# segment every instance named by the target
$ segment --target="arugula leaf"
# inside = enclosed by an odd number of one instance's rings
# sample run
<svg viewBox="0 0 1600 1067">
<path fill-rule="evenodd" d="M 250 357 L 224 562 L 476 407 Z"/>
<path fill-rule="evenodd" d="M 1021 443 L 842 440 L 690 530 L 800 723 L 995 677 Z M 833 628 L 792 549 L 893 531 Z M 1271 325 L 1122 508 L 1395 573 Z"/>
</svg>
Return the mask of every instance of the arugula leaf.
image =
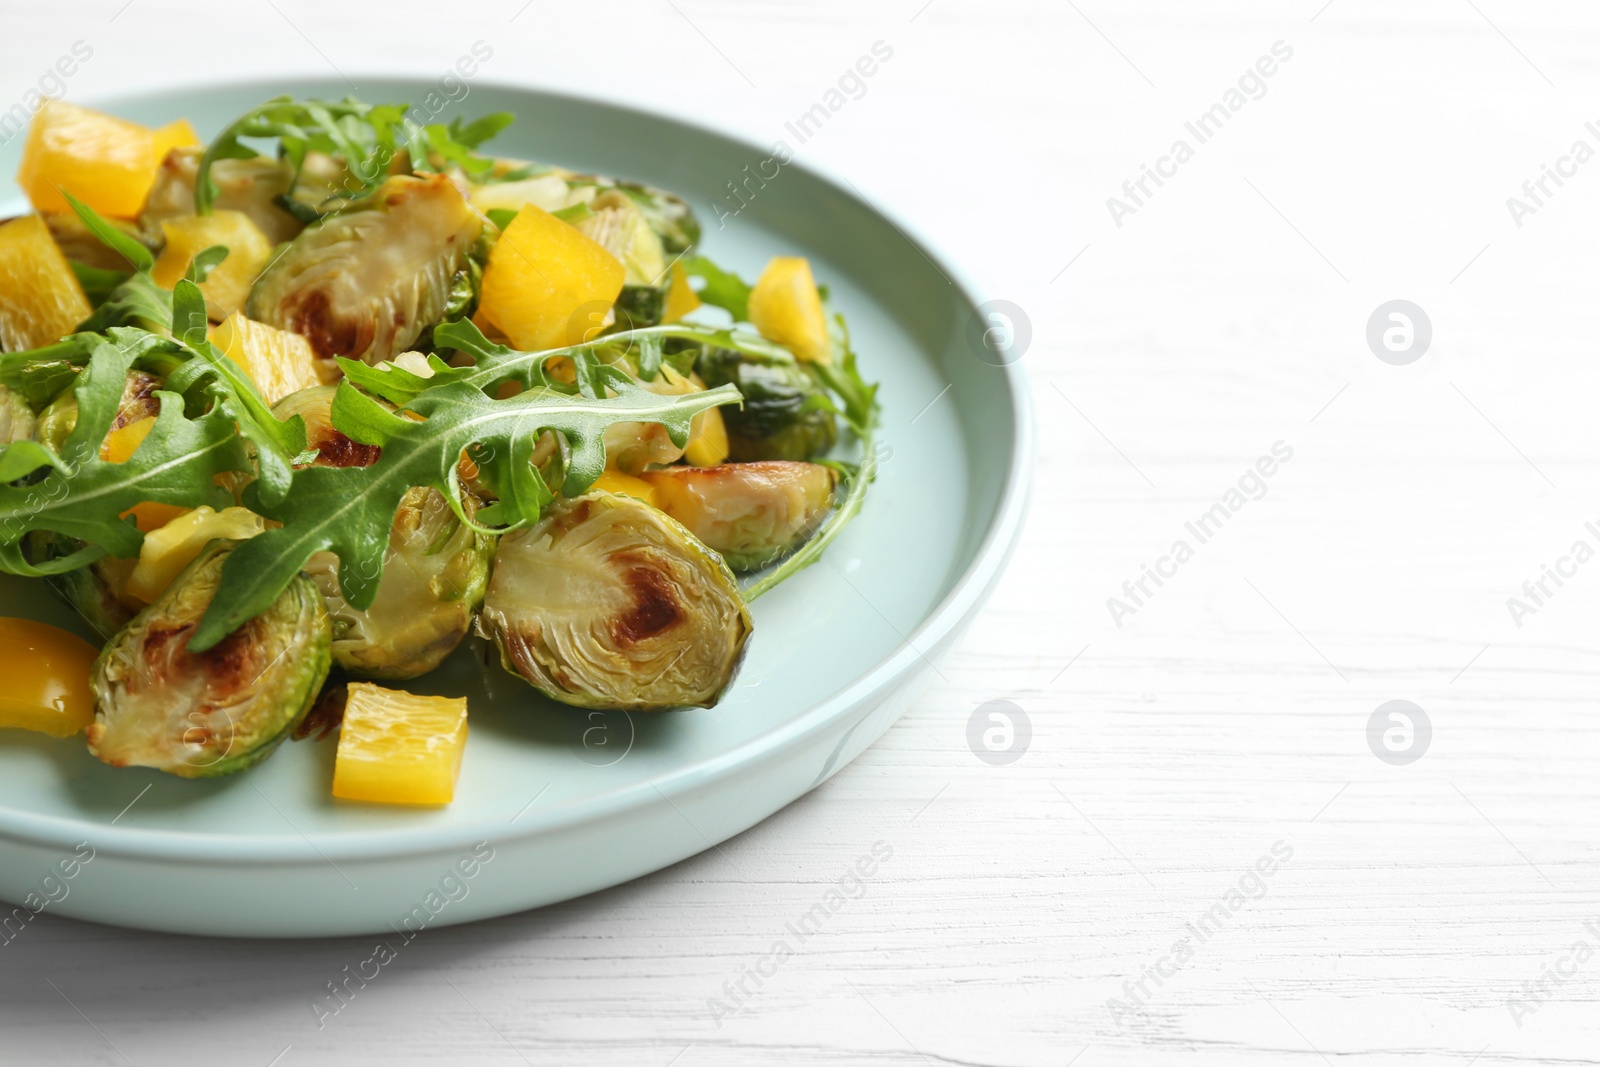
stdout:
<svg viewBox="0 0 1600 1067">
<path fill-rule="evenodd" d="M 204 283 L 212 271 L 226 259 L 230 251 L 227 246 L 213 244 L 195 255 L 186 271 L 185 279 L 197 284 Z"/>
<path fill-rule="evenodd" d="M 254 158 L 259 154 L 243 140 L 276 140 L 283 155 L 295 167 L 296 185 L 307 156 L 315 151 L 343 158 L 349 177 L 344 188 L 334 195 L 340 199 L 359 199 L 377 187 L 388 176 L 391 164 L 405 152 L 411 173 L 436 171 L 435 155 L 446 165 L 457 166 L 474 179 L 488 176 L 494 161 L 477 155 L 475 150 L 513 121 L 510 114 L 490 115 L 463 126 L 458 119 L 449 124 L 417 124 L 406 104 L 371 105 L 349 96 L 340 101 L 301 100 L 281 95 L 267 101 L 236 119 L 213 141 L 202 156 L 197 176 L 195 198 L 197 214 L 210 215 L 219 191 L 211 172 L 217 160 Z"/>
<path fill-rule="evenodd" d="M 216 399 L 216 407 L 238 423 L 239 432 L 255 446 L 262 498 L 275 504 L 290 492 L 295 458 L 307 448 L 304 421 L 298 416 L 282 422 L 274 414 L 250 377 L 208 339 L 205 301 L 196 283 L 187 278 L 178 281 L 173 294 L 175 339 L 191 358 L 168 376 L 168 386 L 184 394 L 198 382 L 209 379 L 207 389 Z"/>
<path fill-rule="evenodd" d="M 172 293 L 158 286 L 145 272 L 135 272 L 112 290 L 108 298 L 76 329 L 80 332 L 103 332 L 113 327 L 134 326 L 153 330 L 172 328 Z"/>
<path fill-rule="evenodd" d="M 466 147 L 475 149 L 496 136 L 515 121 L 515 115 L 508 112 L 500 112 L 484 116 L 464 125 L 459 118 L 452 120 L 449 126 L 449 133 L 454 141 Z"/>
<path fill-rule="evenodd" d="M 647 327 L 603 335 L 577 345 L 537 352 L 523 352 L 489 341 L 469 319 L 436 326 L 433 336 L 437 347 L 461 352 L 473 358 L 472 367 L 451 367 L 436 355 L 428 357 L 433 377 L 422 377 L 391 365 L 369 366 L 359 361 L 341 358 L 338 362 L 346 377 L 358 386 L 397 405 L 405 405 L 428 390 L 457 382 L 465 383 L 492 395 L 503 382 L 514 381 L 526 389 L 538 387 L 571 392 L 571 387 L 550 377 L 545 368 L 549 361 L 561 357 L 573 358 L 582 380 L 602 361 L 580 358 L 607 350 L 638 349 L 641 367 L 652 358 L 648 349 L 669 338 L 733 349 L 752 358 L 770 362 L 795 363 L 795 358 L 788 350 L 747 331 L 684 323 Z M 591 385 L 586 395 L 596 395 L 596 389 Z"/>
<path fill-rule="evenodd" d="M 136 239 L 116 228 L 91 208 L 62 189 L 62 194 L 75 212 L 94 236 L 109 248 L 123 256 L 134 271 L 147 273 L 154 267 L 155 258 L 147 247 Z"/>
<path fill-rule="evenodd" d="M 707 284 L 697 293 L 702 302 L 728 310 L 736 322 L 748 321 L 748 302 L 752 287 L 737 275 L 723 270 L 706 257 L 697 255 L 679 260 L 679 264 L 689 276 L 703 279 Z"/>
<path fill-rule="evenodd" d="M 858 436 L 865 438 L 876 424 L 878 408 L 876 397 L 878 387 L 876 383 L 868 384 L 859 373 L 856 354 L 851 346 L 847 324 L 842 315 L 835 315 L 836 329 L 832 338 L 834 359 L 831 363 L 806 362 L 805 367 L 820 383 L 839 397 L 843 404 L 842 408 L 836 408 L 837 413 L 846 419 Z"/>
<path fill-rule="evenodd" d="M 420 422 L 393 413 L 345 381 L 336 395 L 332 413 L 334 427 L 359 443 L 380 446 L 379 460 L 367 467 L 311 467 L 295 472 L 293 493 L 274 502 L 247 488 L 246 502 L 259 513 L 282 524 L 236 547 L 225 565 L 217 594 L 188 647 L 197 653 L 211 647 L 238 626 L 268 607 L 314 553 L 330 549 L 340 557 L 339 581 L 343 595 L 357 610 L 369 607 L 375 598 L 394 515 L 407 489 L 429 485 L 444 494 L 465 523 L 456 471 L 463 451 L 471 448 L 500 485 L 517 486 L 517 501 L 501 498 L 496 518 L 512 528 L 537 522 L 542 495 L 531 487 L 530 444 L 544 431 L 556 432 L 567 445 L 563 494 L 580 495 L 605 469 L 604 429 L 621 422 L 660 422 L 679 446 L 686 443 L 693 415 L 740 398 L 732 386 L 670 398 L 650 392 L 620 372 L 609 383 L 618 395 L 594 399 L 537 387 L 503 400 L 493 400 L 480 389 L 459 380 L 425 390 L 407 406 Z"/>
<path fill-rule="evenodd" d="M 185 418 L 183 399 L 172 391 L 157 391 L 160 409 L 150 432 L 130 459 L 118 464 L 101 459 L 98 451 L 117 414 L 127 373 L 137 355 L 136 346 L 122 346 L 100 338 L 74 388 L 79 407 L 76 425 L 58 454 L 34 441 L 17 442 L 0 450 L 0 474 L 9 481 L 44 474 L 29 485 L 0 484 L 0 570 L 38 577 L 73 570 L 105 555 L 137 555 L 144 536 L 123 515 L 134 506 L 147 501 L 192 507 L 202 503 L 221 508 L 233 502 L 230 494 L 215 483 L 216 474 L 250 470 L 250 460 L 229 416 L 215 409 L 195 419 Z M 23 553 L 23 537 L 32 530 L 48 530 L 85 542 L 86 547 L 62 558 L 35 565 Z"/>
<path fill-rule="evenodd" d="M 69 265 L 82 286 L 92 306 L 98 306 L 106 301 L 117 287 L 131 276 L 131 272 L 110 270 L 94 267 L 75 260 L 69 260 Z"/>
</svg>

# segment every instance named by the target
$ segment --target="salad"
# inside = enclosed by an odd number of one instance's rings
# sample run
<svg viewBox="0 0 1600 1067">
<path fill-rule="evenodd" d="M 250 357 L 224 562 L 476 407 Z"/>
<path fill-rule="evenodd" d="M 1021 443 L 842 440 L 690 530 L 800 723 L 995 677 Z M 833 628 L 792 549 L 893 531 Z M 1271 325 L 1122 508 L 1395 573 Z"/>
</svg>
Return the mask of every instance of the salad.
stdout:
<svg viewBox="0 0 1600 1067">
<path fill-rule="evenodd" d="M 873 472 L 876 387 L 862 380 L 846 329 L 803 257 L 774 257 L 753 285 L 699 254 L 700 224 L 683 198 L 645 184 L 492 155 L 483 148 L 513 116 L 419 125 L 404 106 L 277 97 L 244 114 L 206 146 L 184 120 L 153 129 L 62 101 L 47 101 L 32 121 L 17 179 L 36 212 L 0 223 L 0 571 L 42 579 L 103 637 L 103 648 L 29 619 L 0 619 L 0 646 L 9 649 L 0 725 L 76 737 L 101 761 L 199 778 L 236 773 L 266 758 L 286 737 L 339 731 L 333 795 L 369 801 L 438 804 L 452 799 L 467 734 L 466 700 L 409 693 L 402 683 L 432 671 L 474 632 L 498 665 L 562 705 L 643 712 L 714 705 L 733 679 L 753 633 L 749 603 L 814 561 L 862 506 Z"/>
</svg>

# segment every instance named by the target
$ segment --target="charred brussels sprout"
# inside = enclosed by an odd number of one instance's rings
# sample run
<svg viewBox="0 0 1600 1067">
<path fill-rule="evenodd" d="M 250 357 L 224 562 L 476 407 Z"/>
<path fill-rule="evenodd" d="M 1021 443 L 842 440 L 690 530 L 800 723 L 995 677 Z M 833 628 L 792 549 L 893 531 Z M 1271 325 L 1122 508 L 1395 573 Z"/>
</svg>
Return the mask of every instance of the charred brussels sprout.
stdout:
<svg viewBox="0 0 1600 1067">
<path fill-rule="evenodd" d="M 461 522 L 441 494 L 430 488 L 413 488 L 406 494 L 394 519 L 375 602 L 365 611 L 352 608 L 340 594 L 337 556 L 324 552 L 313 556 L 306 570 L 323 595 L 333 626 L 332 652 L 334 663 L 349 674 L 380 679 L 408 679 L 434 670 L 467 634 L 486 590 L 493 543 Z M 477 509 L 470 496 L 463 494 L 469 518 Z"/>
<path fill-rule="evenodd" d="M 460 190 L 444 175 L 390 177 L 368 199 L 310 226 L 283 251 L 256 281 L 247 305 L 247 317 L 308 337 L 319 358 L 345 356 L 376 364 L 410 348 L 425 330 L 444 318 L 469 249 L 480 233 L 481 222 Z"/>
<path fill-rule="evenodd" d="M 616 322 L 611 331 L 629 330 L 657 325 L 662 321 L 665 307 L 667 287 L 663 286 L 635 285 L 630 284 L 623 287 L 613 307 Z"/>
<path fill-rule="evenodd" d="M 340 467 L 361 467 L 370 465 L 377 460 L 381 452 L 380 447 L 358 443 L 333 428 L 331 410 L 338 386 L 324 385 L 299 390 L 280 399 L 272 409 L 275 417 L 284 422 L 297 415 L 302 418 L 306 432 L 307 450 L 316 454 L 313 464 Z"/>
<path fill-rule="evenodd" d="M 744 397 L 743 406 L 721 408 L 729 436 L 730 458 L 738 462 L 761 460 L 808 460 L 829 451 L 836 442 L 837 430 L 827 393 L 805 368 L 797 364 L 760 362 L 730 350 L 712 347 L 704 350 L 697 361 L 698 372 L 709 388 L 732 382 Z"/>
<path fill-rule="evenodd" d="M 8 445 L 15 442 L 32 438 L 34 434 L 37 420 L 33 410 L 22 395 L 3 385 L 0 385 L 0 446 Z"/>
<path fill-rule="evenodd" d="M 91 753 L 111 766 L 149 766 L 182 777 L 211 777 L 234 773 L 262 760 L 300 722 L 314 701 L 329 671 L 330 626 L 321 596 L 310 579 L 298 575 L 267 611 L 250 620 L 205 653 L 191 653 L 185 648 L 215 592 L 232 543 L 219 541 L 210 544 L 156 601 L 138 614 L 104 649 L 91 672 L 90 683 L 96 699 L 95 721 L 86 732 Z"/>
<path fill-rule="evenodd" d="M 666 515 L 633 498 L 600 492 L 555 504 L 538 524 L 501 537 L 479 626 L 498 646 L 504 666 L 556 700 L 579 707 L 647 711 L 679 706 L 711 706 L 731 681 L 743 654 L 752 624 L 733 577 L 722 560 Z"/>
<path fill-rule="evenodd" d="M 137 560 L 106 556 L 87 566 L 47 577 L 46 581 L 62 600 L 72 607 L 104 638 L 110 639 L 135 616 L 142 604 L 123 595 L 122 591 Z M 85 547 L 83 542 L 49 531 L 33 531 L 25 538 L 26 553 L 30 562 L 38 564 L 65 557 Z"/>
<path fill-rule="evenodd" d="M 286 158 L 256 157 L 218 160 L 211 167 L 210 178 L 218 190 L 212 209 L 238 211 L 248 216 L 274 245 L 292 239 L 303 229 L 303 223 L 278 203 L 290 194 L 295 182 L 295 166 Z M 154 247 L 164 242 L 162 223 L 195 215 L 195 191 L 203 148 L 183 147 L 172 150 L 163 161 L 137 223 L 141 236 Z"/>
<path fill-rule="evenodd" d="M 676 467 L 640 475 L 655 488 L 655 505 L 687 528 L 706 545 L 719 553 L 734 571 L 754 570 L 773 562 L 797 548 L 818 528 L 832 507 L 837 476 L 832 468 L 813 463 L 769 461 L 722 465 L 708 468 Z"/>
<path fill-rule="evenodd" d="M 701 240 L 701 226 L 686 201 L 672 193 L 639 183 L 620 182 L 616 184 L 616 191 L 625 196 L 637 206 L 646 222 L 660 239 L 666 255 L 676 256 L 689 250 Z"/>
</svg>

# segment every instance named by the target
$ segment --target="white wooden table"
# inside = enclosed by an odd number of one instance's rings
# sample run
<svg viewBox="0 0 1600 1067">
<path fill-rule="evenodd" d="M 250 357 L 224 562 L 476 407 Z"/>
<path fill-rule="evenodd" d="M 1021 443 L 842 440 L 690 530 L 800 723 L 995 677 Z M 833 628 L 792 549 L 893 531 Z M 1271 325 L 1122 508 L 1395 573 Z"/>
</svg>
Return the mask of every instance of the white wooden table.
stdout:
<svg viewBox="0 0 1600 1067">
<path fill-rule="evenodd" d="M 992 605 L 925 698 L 866 755 L 808 798 L 723 847 L 631 885 L 535 913 L 428 934 L 319 1031 L 307 1001 L 372 950 L 363 940 L 272 943 L 183 940 L 47 918 L 0 954 L 0 1062 L 140 1064 L 868 1064 L 1600 1064 L 1600 955 L 1600 906 L 1599 562 L 1560 564 L 1599 516 L 1600 162 L 1559 163 L 1600 115 L 1600 20 L 1579 2 L 1300 0 L 1292 2 L 1105 0 L 532 3 L 384 6 L 289 0 L 222 6 L 147 0 L 34 4 L 0 1 L 0 99 L 7 106 L 78 39 L 95 50 L 67 91 L 82 98 L 145 84 L 177 64 L 193 75 L 444 69 L 476 39 L 496 49 L 483 75 L 668 106 L 767 143 L 880 39 L 895 56 L 804 150 L 916 224 L 1032 319 L 1029 366 L 1042 429 L 1037 492 L 1025 545 Z M 775 941 L 876 841 L 893 855 L 791 959 L 762 963 Z M 1014 700 L 1033 723 L 1030 750 L 1007 767 L 980 762 L 964 740 L 970 713 L 991 699 Z M 1433 341 L 1419 361 L 1391 366 L 1368 349 L 1367 318 L 1395 298 L 1425 309 Z M 1374 709 L 1399 698 L 1425 710 L 1432 743 L 1407 766 L 1379 760 L 1366 740 Z M 1198 137 L 1188 129 L 1280 43 L 1291 52 Z M 1519 220 L 1506 205 L 1545 165 L 1570 172 Z M 1226 507 L 1229 491 L 1280 441 L 1293 455 Z M 1116 614 L 1106 602 L 1158 564 L 1169 576 Z M 1558 564 L 1571 574 L 1535 604 L 1521 588 Z M 1203 543 L 1185 527 L 1222 501 L 1227 518 Z M 1169 175 L 1130 198 L 1145 164 Z"/>
</svg>

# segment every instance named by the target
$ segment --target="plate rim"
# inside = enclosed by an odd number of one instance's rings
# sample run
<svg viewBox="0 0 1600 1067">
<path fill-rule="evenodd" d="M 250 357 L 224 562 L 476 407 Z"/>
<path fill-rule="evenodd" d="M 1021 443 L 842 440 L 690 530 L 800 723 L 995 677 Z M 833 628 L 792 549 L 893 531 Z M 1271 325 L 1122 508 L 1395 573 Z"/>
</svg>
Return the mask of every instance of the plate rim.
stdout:
<svg viewBox="0 0 1600 1067">
<path fill-rule="evenodd" d="M 997 585 L 1020 540 L 1032 487 L 1036 428 L 1027 374 L 1020 359 L 992 368 L 1001 374 L 1012 422 L 1011 457 L 999 500 L 987 529 L 951 589 L 890 653 L 788 722 L 733 749 L 605 793 L 530 811 L 512 834 L 499 821 L 369 831 L 359 838 L 352 831 L 296 833 L 243 837 L 228 834 L 95 825 L 97 852 L 134 859 L 263 865 L 307 863 L 307 841 L 323 859 L 400 859 L 436 853 L 482 837 L 503 846 L 609 819 L 719 782 L 799 745 L 902 682 L 925 657 L 918 642 L 934 646 L 954 636 L 977 613 Z M 985 290 L 916 225 L 875 203 L 835 169 L 795 158 L 788 163 L 844 198 L 882 217 L 943 274 L 971 309 L 986 302 Z M 472 85 L 627 112 L 641 118 L 685 128 L 754 152 L 767 151 L 747 137 L 631 100 L 598 93 L 577 93 L 528 81 L 474 77 Z M 148 81 L 132 92 L 89 94 L 88 105 L 112 108 L 185 91 L 261 87 L 268 96 L 278 95 L 287 83 L 332 80 L 307 73 L 286 73 L 275 78 L 182 78 Z M 82 821 L 0 807 L 0 841 L 70 849 L 86 828 Z M 373 71 L 355 71 L 356 77 L 428 87 L 426 78 Z"/>
</svg>

